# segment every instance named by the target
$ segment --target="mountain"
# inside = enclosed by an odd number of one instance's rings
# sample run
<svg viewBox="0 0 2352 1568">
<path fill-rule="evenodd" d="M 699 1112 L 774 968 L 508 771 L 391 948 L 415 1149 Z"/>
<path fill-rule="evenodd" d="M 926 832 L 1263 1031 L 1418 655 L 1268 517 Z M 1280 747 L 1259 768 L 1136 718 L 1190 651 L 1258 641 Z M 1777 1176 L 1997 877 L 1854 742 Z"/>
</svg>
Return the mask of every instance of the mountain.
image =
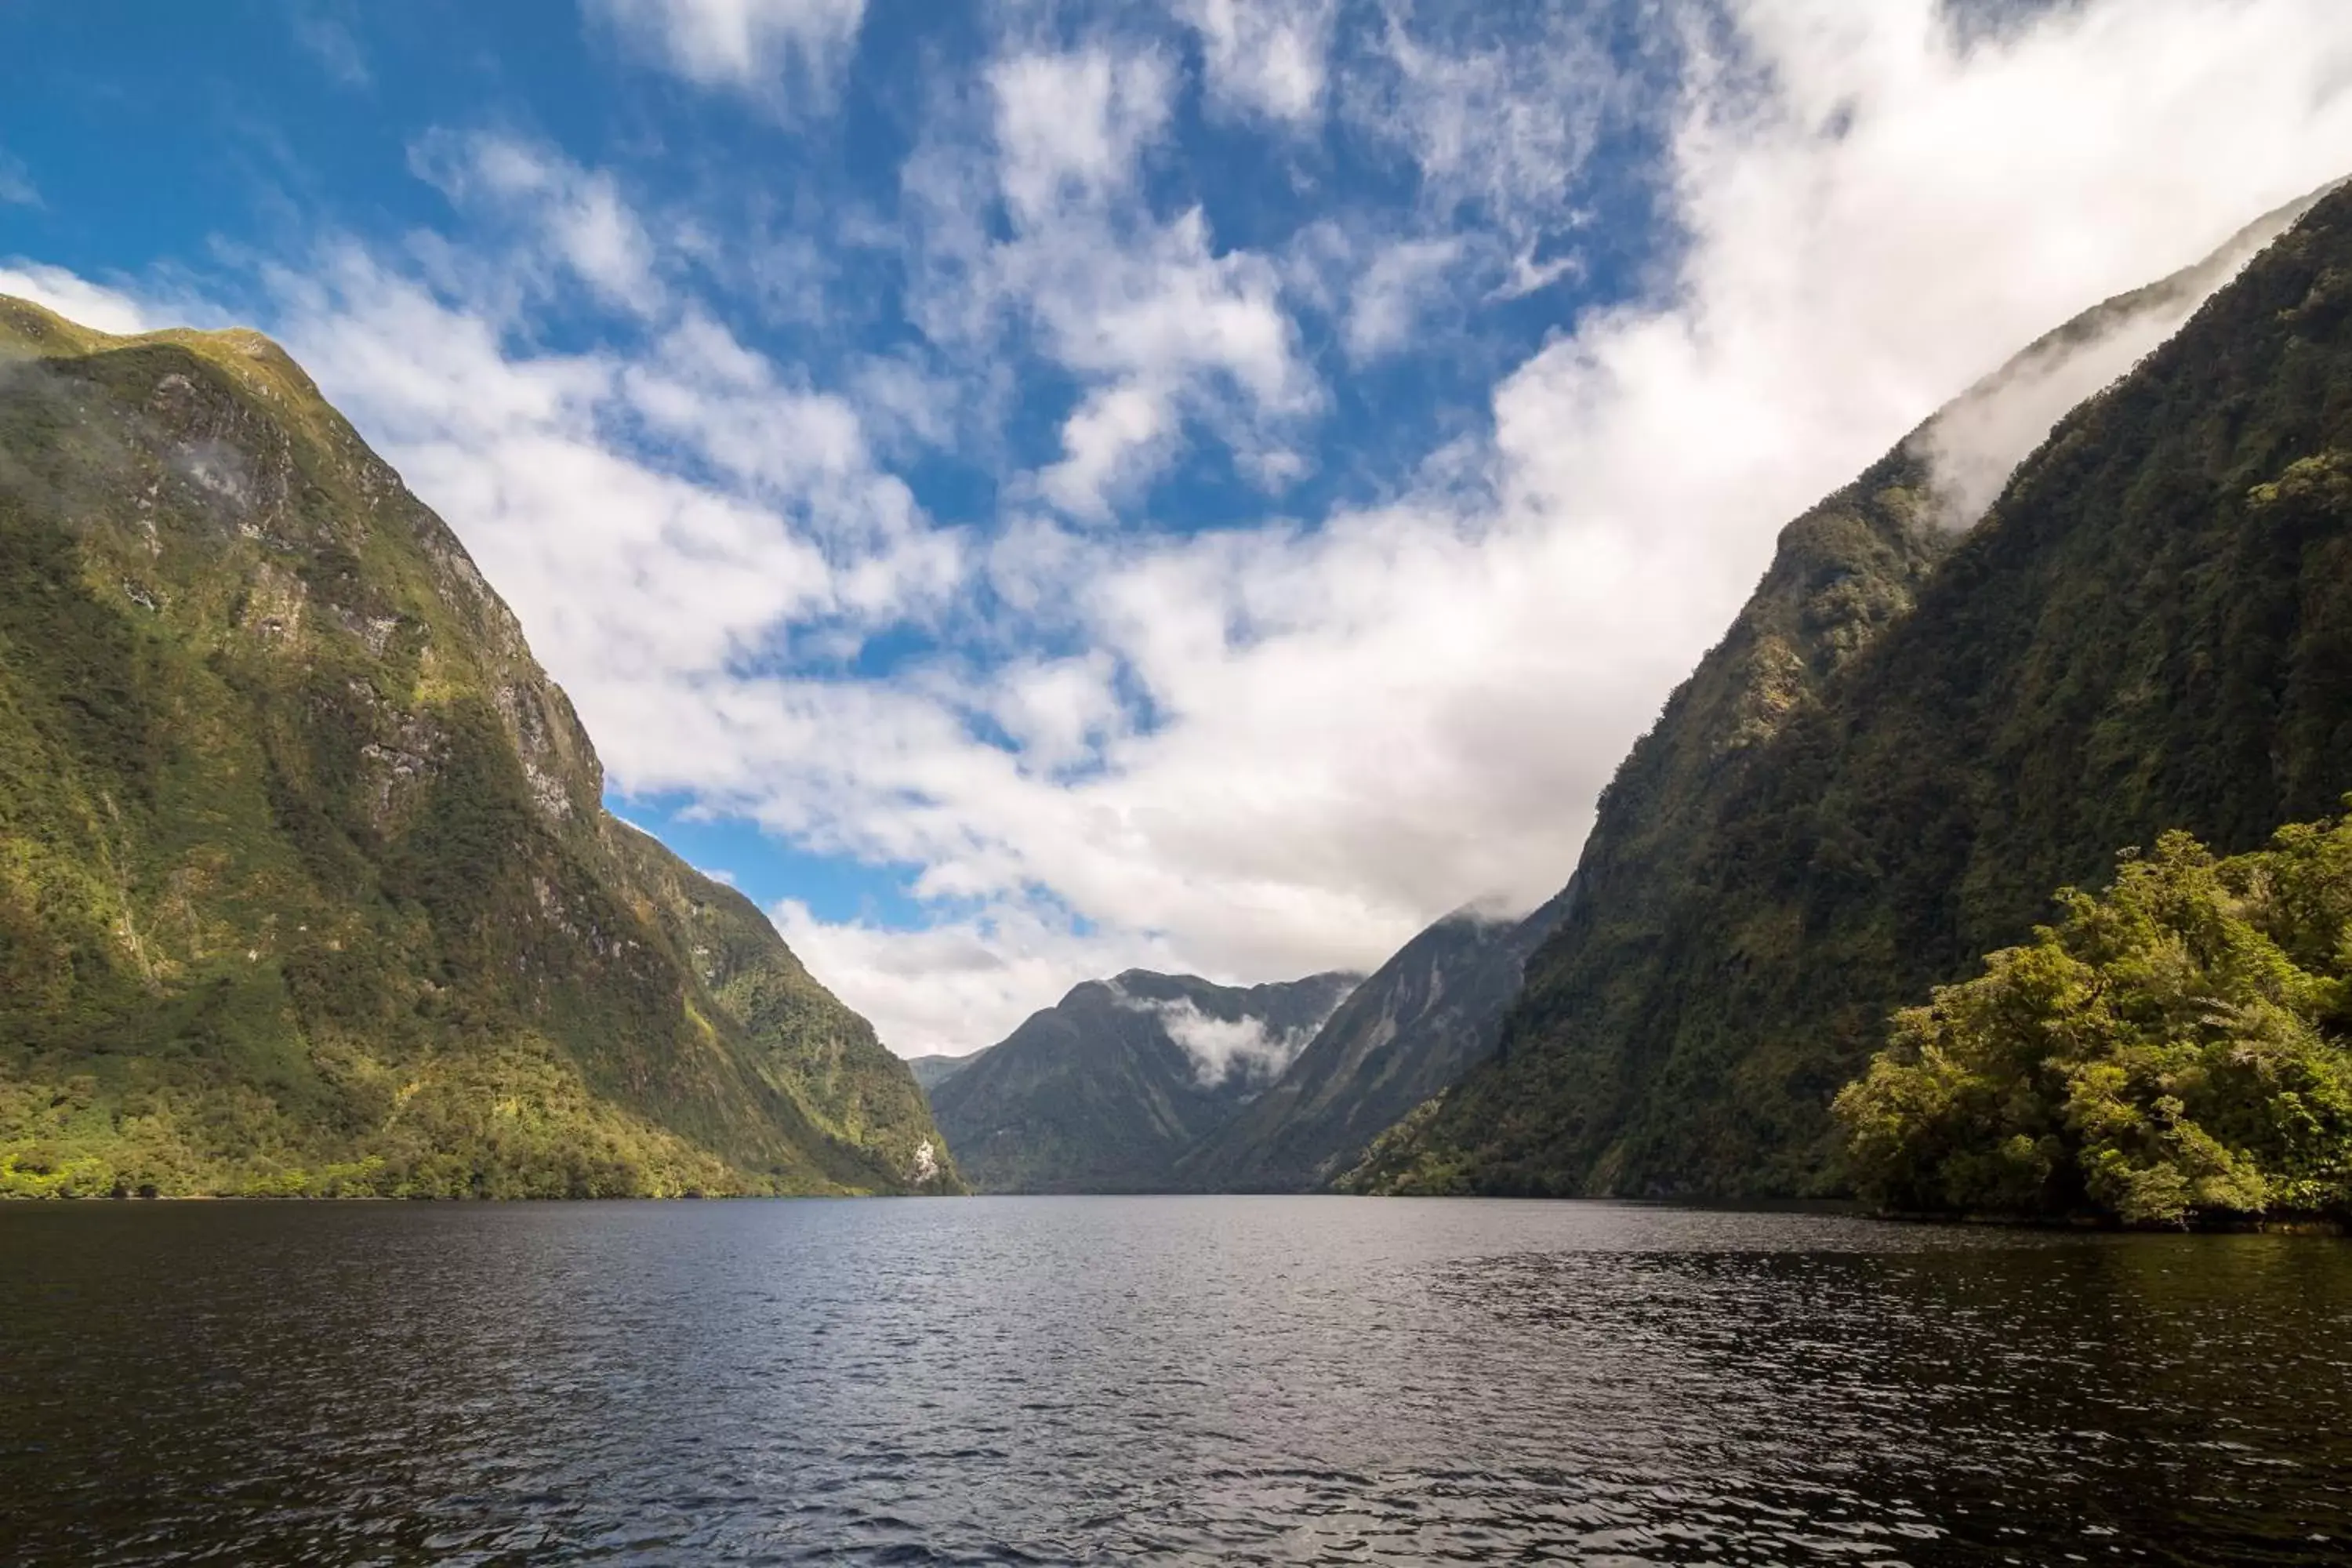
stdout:
<svg viewBox="0 0 2352 1568">
<path fill-rule="evenodd" d="M 1789 529 L 1755 597 L 1629 756 L 1601 799 L 1566 920 L 1535 954 L 1495 1057 L 1381 1140 L 1348 1183 L 1363 1190 L 1654 1194 L 1788 1194 L 1836 1184 L 1828 1103 L 1885 1039 L 1889 1016 L 2050 915 L 2052 888 L 2105 881 L 2117 848 L 2184 827 L 2227 854 L 2252 847 L 2280 821 L 2322 816 L 2352 780 L 2352 201 L 2330 193 L 2118 382 L 2067 413 L 1967 532 L 1966 488 L 1997 461 L 1997 442 L 1972 466 L 1952 458 L 1975 435 L 2032 424 L 2000 404 L 2014 388 L 2065 390 L 2065 345 L 2133 338 L 2116 323 L 2160 323 L 2172 306 L 2295 216 L 2278 214 L 2203 268 L 2105 306 L 2034 347 Z"/>
<path fill-rule="evenodd" d="M 991 1192 L 1133 1192 L 1171 1190 L 1177 1157 L 1258 1095 L 1355 985 L 1358 976 L 1333 973 L 1244 989 L 1138 970 L 1075 987 L 1055 1006 L 1039 1012 L 930 1091 L 934 1111 L 963 1172 L 977 1189 Z"/>
<path fill-rule="evenodd" d="M 1420 933 L 1357 987 L 1272 1085 L 1179 1160 L 1179 1181 L 1186 1186 L 1223 1191 L 1305 1191 L 1318 1188 L 1353 1164 L 1372 1139 L 1420 1103 L 1443 1090 L 1494 1048 L 1507 1011 L 1519 994 L 1525 960 L 1565 915 L 1572 895 L 1565 891 L 1532 914 L 1518 921 L 1487 919 L 1467 910 L 1448 915 Z"/>
<path fill-rule="evenodd" d="M 905 1063 L 926 1095 L 967 1066 L 974 1059 L 977 1053 L 960 1056 L 935 1054 L 908 1058 Z"/>
<path fill-rule="evenodd" d="M 110 337 L 0 298 L 0 1191 L 508 1195 L 953 1190 L 959 1184 L 911 1074 L 799 963 L 755 907 L 602 810 L 602 768 L 567 700 L 532 659 L 517 624 L 445 525 L 409 493 L 275 344 L 249 331 Z"/>
</svg>

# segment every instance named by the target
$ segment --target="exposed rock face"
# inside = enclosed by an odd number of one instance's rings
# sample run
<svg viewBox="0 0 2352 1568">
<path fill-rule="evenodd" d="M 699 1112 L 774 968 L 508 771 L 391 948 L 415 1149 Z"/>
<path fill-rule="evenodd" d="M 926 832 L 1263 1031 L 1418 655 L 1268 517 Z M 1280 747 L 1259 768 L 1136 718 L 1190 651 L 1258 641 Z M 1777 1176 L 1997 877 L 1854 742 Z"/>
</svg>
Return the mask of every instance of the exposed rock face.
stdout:
<svg viewBox="0 0 2352 1568">
<path fill-rule="evenodd" d="M 16 300 L 0 300 L 0 1190 L 478 1194 L 893 1191 L 958 1184 L 912 1076 L 801 966 L 755 908 L 603 812 L 601 766 L 569 702 L 531 658 L 518 625 L 444 524 L 408 493 L 276 346 L 247 331 L 106 338 Z"/>
</svg>

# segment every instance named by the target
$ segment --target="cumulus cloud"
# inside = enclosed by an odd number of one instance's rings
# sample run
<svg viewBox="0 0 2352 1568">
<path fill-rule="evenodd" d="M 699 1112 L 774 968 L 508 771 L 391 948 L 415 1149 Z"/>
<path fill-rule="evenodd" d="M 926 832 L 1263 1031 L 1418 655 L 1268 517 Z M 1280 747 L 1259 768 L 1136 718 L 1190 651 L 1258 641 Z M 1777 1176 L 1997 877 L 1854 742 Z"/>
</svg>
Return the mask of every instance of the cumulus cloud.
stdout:
<svg viewBox="0 0 2352 1568">
<path fill-rule="evenodd" d="M 1153 933 L 1195 971 L 1255 980 L 1376 962 L 1426 919 L 1477 895 L 1525 909 L 1566 879 L 1601 784 L 1762 571 L 1778 525 L 1844 480 L 2012 351 L 2088 305 L 2196 260 L 2256 213 L 2352 166 L 2352 103 L 2343 86 L 2352 25 L 2314 4 L 2084 5 L 2022 19 L 2002 35 L 1961 41 L 1936 5 L 1743 7 L 1727 40 L 1700 35 L 1672 98 L 1663 183 L 1685 243 L 1654 294 L 1588 317 L 1495 386 L 1492 437 L 1441 464 L 1431 485 L 1384 505 L 1214 536 L 1092 542 L 1027 523 L 1023 555 L 1076 598 L 1040 590 L 1149 699 L 1151 724 L 1103 728 L 1092 773 L 1039 784 L 1015 768 L 934 774 L 954 804 L 919 816 L 972 836 L 966 851 L 922 832 L 926 865 L 961 864 L 960 888 L 1045 886 L 1105 929 Z M 1481 137 L 1460 105 L 1512 90 L 1512 66 L 1486 55 L 1412 61 L 1434 100 L 1395 134 L 1454 189 L 1523 215 L 1573 201 L 1539 178 L 1547 157 L 1571 172 L 1586 150 L 1579 120 L 1546 95 L 1522 106 L 1516 137 Z M 998 1036 L 1011 1011 L 939 1043 L 961 1047 Z"/>
<path fill-rule="evenodd" d="M 1082 934 L 1065 917 L 1018 904 L 1003 905 L 982 914 L 946 917 L 919 931 L 896 930 L 861 921 L 820 920 L 798 900 L 786 900 L 768 911 L 780 932 L 815 975 L 875 1022 L 883 1042 L 905 1056 L 929 1054 L 942 1047 L 958 1055 L 997 1042 L 1030 1014 L 1060 999 L 1076 981 L 1139 966 L 1164 968 L 1176 963 L 1171 947 L 1126 931 L 1102 936 Z"/>
<path fill-rule="evenodd" d="M 1264 455 L 1257 423 L 1297 418 L 1317 406 L 1320 392 L 1297 355 L 1294 325 L 1281 305 L 1279 270 L 1265 256 L 1219 248 L 1200 206 L 1161 216 L 1139 192 L 1143 157 L 1167 131 L 1173 82 L 1171 61 L 1155 47 L 1098 43 L 1069 50 L 1015 50 L 986 71 L 992 161 L 977 181 L 958 153 L 939 152 L 915 170 L 914 191 L 928 204 L 934 262 L 948 262 L 932 288 L 953 298 L 963 316 L 918 300 L 915 312 L 950 342 L 995 344 L 1008 319 L 1026 325 L 1045 356 L 1083 383 L 1078 400 L 1061 423 L 1061 458 L 1030 477 L 1025 490 L 1076 519 L 1106 521 L 1178 454 L 1194 426 L 1215 425 L 1251 458 Z M 973 195 L 984 180 L 1008 235 L 994 239 Z M 1225 400 L 1235 399 L 1246 418 L 1223 416 Z M 1259 470 L 1277 483 L 1285 472 L 1278 461 Z"/>
<path fill-rule="evenodd" d="M 854 47 L 863 19 L 865 0 L 583 0 L 587 10 L 654 62 L 698 85 L 770 93 L 798 85 L 814 96 L 824 97 Z"/>
<path fill-rule="evenodd" d="M 1095 47 L 1069 53 L 1024 53 L 999 61 L 987 74 L 993 103 L 1000 186 L 1015 222 L 1033 224 L 1099 203 L 1131 184 L 1139 152 L 1165 126 L 1171 79 L 1166 62 L 1151 52 L 1118 52 Z"/>
</svg>

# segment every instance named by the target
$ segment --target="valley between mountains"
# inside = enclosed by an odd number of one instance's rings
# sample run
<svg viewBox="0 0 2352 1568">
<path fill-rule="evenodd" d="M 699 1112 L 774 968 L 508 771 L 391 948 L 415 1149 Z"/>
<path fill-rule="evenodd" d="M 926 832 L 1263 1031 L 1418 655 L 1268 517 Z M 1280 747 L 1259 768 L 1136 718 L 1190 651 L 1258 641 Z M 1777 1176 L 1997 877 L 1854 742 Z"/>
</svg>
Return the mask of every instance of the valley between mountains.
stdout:
<svg viewBox="0 0 2352 1568">
<path fill-rule="evenodd" d="M 2352 193 L 2337 188 L 2260 219 L 2208 261 L 2059 325 L 1786 528 L 1755 595 L 1621 765 L 1559 893 L 1535 911 L 1449 913 L 1371 971 L 1243 986 L 1135 969 L 1079 985 L 983 1051 L 903 1062 L 789 950 L 756 906 L 607 813 L 594 746 L 460 544 L 273 343 L 245 331 L 106 337 L 21 301 L 0 301 L 0 1192 L 411 1196 L 1234 1191 L 1740 1197 L 1855 1194 L 1891 1210 L 2174 1224 L 2352 1214 L 2352 832 L 2336 819 L 2352 785 Z"/>
</svg>

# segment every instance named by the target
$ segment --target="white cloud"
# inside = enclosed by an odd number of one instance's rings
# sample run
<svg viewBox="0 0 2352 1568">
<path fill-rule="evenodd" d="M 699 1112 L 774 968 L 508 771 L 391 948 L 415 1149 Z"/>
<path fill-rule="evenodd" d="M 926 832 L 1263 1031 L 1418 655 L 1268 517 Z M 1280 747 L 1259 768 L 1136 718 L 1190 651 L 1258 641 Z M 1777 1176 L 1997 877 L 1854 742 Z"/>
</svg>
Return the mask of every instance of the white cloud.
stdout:
<svg viewBox="0 0 2352 1568">
<path fill-rule="evenodd" d="M 1014 905 L 982 916 L 944 920 L 922 931 L 902 931 L 860 921 L 834 922 L 816 919 L 799 902 L 787 901 L 768 911 L 782 935 L 816 976 L 847 1000 L 873 1019 L 885 1044 L 905 1056 L 924 1055 L 950 1043 L 957 1055 L 995 1042 L 1030 1014 L 1053 1005 L 1078 981 L 1133 967 L 1169 968 L 1178 963 L 1171 949 L 1124 931 L 1108 938 L 1081 935 L 1066 921 Z"/>
<path fill-rule="evenodd" d="M 558 267 L 588 286 L 607 306 L 640 314 L 657 313 L 667 296 L 657 275 L 653 240 L 609 172 L 586 170 L 550 148 L 507 135 L 484 133 L 463 137 L 436 133 L 418 142 L 411 160 L 419 174 L 437 185 L 455 202 L 472 207 L 523 237 L 528 249 L 516 259 L 542 290 L 549 286 L 548 271 Z"/>
<path fill-rule="evenodd" d="M 1360 363 L 1408 343 L 1428 302 L 1440 290 L 1447 269 L 1460 256 L 1464 247 L 1461 239 L 1446 238 L 1398 241 L 1383 249 L 1357 280 L 1348 309 L 1344 338 L 1350 357 Z"/>
<path fill-rule="evenodd" d="M 1069 208 L 1094 205 L 1129 186 L 1140 152 L 1165 127 L 1171 79 L 1166 64 L 1153 52 L 1115 53 L 1103 47 L 1065 54 L 1024 54 L 998 62 L 987 74 L 993 102 L 999 177 L 1003 197 L 1016 223 L 1032 224 L 1055 218 Z"/>
<path fill-rule="evenodd" d="M 1115 689 L 1116 668 L 1108 655 L 1097 650 L 1073 658 L 1021 660 L 992 676 L 988 687 L 989 713 L 1018 748 L 1017 756 L 1024 770 L 1050 773 L 1089 759 L 1103 739 L 1124 726 L 1124 711 Z"/>
<path fill-rule="evenodd" d="M 854 48 L 864 14 L 865 0 L 583 0 L 585 8 L 661 66 L 698 85 L 778 94 L 795 84 L 822 98 Z"/>
<path fill-rule="evenodd" d="M 1259 1018 L 1245 1016 L 1227 1021 L 1204 1013 L 1189 998 L 1162 1001 L 1121 996 L 1122 1005 L 1155 1014 L 1167 1035 L 1192 1058 L 1196 1079 L 1206 1088 L 1223 1084 L 1238 1070 L 1246 1080 L 1266 1081 L 1279 1075 L 1314 1037 L 1314 1028 L 1297 1028 L 1276 1036 Z"/>
<path fill-rule="evenodd" d="M 2019 462 L 2036 447 L 2068 410 L 2129 371 L 2137 361 L 2179 329 L 2219 281 L 2233 275 L 2306 211 L 2315 194 L 2250 226 L 2210 260 L 2157 289 L 2142 290 L 2088 339 L 2073 332 L 2037 343 L 1944 409 L 1923 434 L 1922 450 L 1934 467 L 1943 520 L 1951 528 L 1969 527 L 1984 516 Z"/>
<path fill-rule="evenodd" d="M 1318 405 L 1320 392 L 1297 355 L 1295 328 L 1281 304 L 1278 269 L 1263 255 L 1218 249 L 1198 206 L 1160 217 L 1139 190 L 1143 157 L 1166 130 L 1173 84 L 1168 61 L 1154 49 L 1094 46 L 1065 52 L 1021 52 L 988 68 L 992 160 L 988 175 L 1010 236 L 993 240 L 971 210 L 980 193 L 971 174 L 945 157 L 915 167 L 912 184 L 952 266 L 932 287 L 958 302 L 949 308 L 919 300 L 916 313 L 950 342 L 977 338 L 992 346 L 1007 317 L 1025 321 L 1053 362 L 1081 378 L 1084 389 L 1061 427 L 1063 457 L 1034 477 L 1034 492 L 1074 517 L 1100 521 L 1138 493 L 1181 449 L 1194 426 L 1217 423 L 1244 452 L 1261 445 L 1259 426 L 1295 418 Z"/>
<path fill-rule="evenodd" d="M 993 1039 L 1070 980 L 1141 962 L 1145 938 L 1192 971 L 1250 981 L 1377 962 L 1428 918 L 1485 892 L 1526 908 L 1566 879 L 1599 788 L 1668 689 L 1721 630 L 1765 563 L 1778 526 L 1872 460 L 1933 408 L 2074 311 L 2196 259 L 2257 212 L 2352 167 L 2351 18 L 2322 4 L 2276 0 L 2230 9 L 2144 0 L 2052 12 L 1960 49 L 1928 0 L 1872 6 L 1773 5 L 1742 10 L 1748 69 L 1700 59 L 1671 116 L 1670 207 L 1690 241 L 1654 300 L 1593 314 L 1496 386 L 1492 442 L 1450 456 L 1430 492 L 1322 522 L 1185 539 L 1076 536 L 1024 523 L 1012 574 L 1042 614 L 1076 623 L 1149 707 L 1151 723 L 1106 726 L 1090 772 L 1058 779 L 980 766 L 960 777 L 955 728 L 919 766 L 919 745 L 848 792 L 867 802 L 909 788 L 923 801 L 876 833 L 967 895 L 1009 910 L 1039 886 L 1095 923 L 1095 942 L 1031 946 L 1017 925 L 975 938 L 1003 963 L 1068 965 L 991 1013 L 971 994 L 953 1028 L 908 1016 L 892 1033 L 904 1048 L 965 1048 Z M 1447 107 L 1412 140 L 1457 190 L 1549 202 L 1532 146 L 1580 157 L 1572 119 L 1558 135 L 1485 140 Z M 842 972 L 844 994 L 881 1015 L 904 1005 L 891 986 Z M 1505 126 L 1559 113 L 1541 102 L 1500 106 Z M 866 931 L 866 974 L 896 937 Z M 1136 942 L 1102 954 L 1099 932 Z"/>
<path fill-rule="evenodd" d="M 1255 114 L 1304 124 L 1320 119 L 1326 94 L 1328 65 L 1337 0 L 1181 0 L 1178 11 L 1198 33 L 1206 65 L 1208 95 L 1212 105 L 1230 112 Z"/>
<path fill-rule="evenodd" d="M 1604 34 L 1609 14 L 1600 7 L 1559 6 L 1535 13 L 1533 35 L 1501 31 L 1497 16 L 1466 7 L 1391 12 L 1374 58 L 1352 66 L 1344 88 L 1349 118 L 1360 133 L 1402 148 L 1419 174 L 1423 203 L 1437 216 L 1454 219 L 1474 214 L 1519 250 L 1572 224 L 1580 175 L 1612 117 L 1642 110 L 1646 100 L 1667 110 L 1675 89 L 1662 62 L 1616 58 L 1612 49 L 1645 37 L 1661 49 L 1676 36 L 1670 9 L 1651 14 L 1644 28 L 1622 30 L 1613 41 Z M 1454 37 L 1433 36 L 1412 26 L 1425 17 L 1448 23 Z"/>
<path fill-rule="evenodd" d="M 110 334 L 127 335 L 150 331 L 163 323 L 150 317 L 145 307 L 124 292 L 89 281 L 66 269 L 19 258 L 0 265 L 0 293 L 26 299 L 80 324 Z"/>
</svg>

